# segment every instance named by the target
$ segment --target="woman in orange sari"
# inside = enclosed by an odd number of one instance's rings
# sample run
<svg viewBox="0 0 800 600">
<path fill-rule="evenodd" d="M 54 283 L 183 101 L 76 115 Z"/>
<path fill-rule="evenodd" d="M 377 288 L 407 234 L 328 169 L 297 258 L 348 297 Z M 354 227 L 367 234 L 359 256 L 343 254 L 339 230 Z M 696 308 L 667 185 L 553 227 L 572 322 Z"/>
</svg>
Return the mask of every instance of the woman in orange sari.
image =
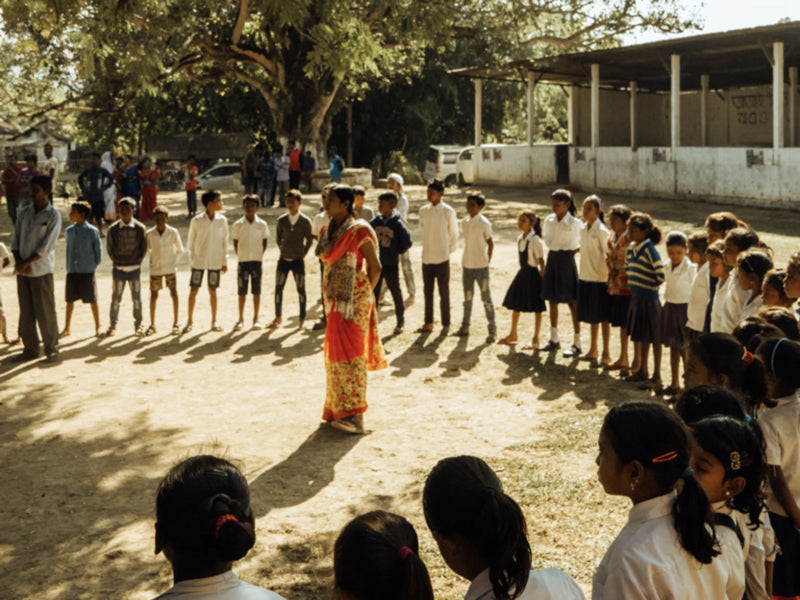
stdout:
<svg viewBox="0 0 800 600">
<path fill-rule="evenodd" d="M 354 199 L 352 189 L 346 185 L 338 185 L 330 192 L 328 214 L 332 221 L 321 230 L 317 254 L 323 262 L 323 294 L 327 323 L 324 345 L 327 387 L 323 418 L 336 428 L 349 433 L 364 433 L 363 415 L 367 408 L 366 395 L 367 371 L 385 368 L 386 362 L 378 331 L 373 289 L 380 277 L 381 266 L 377 254 L 377 237 L 367 221 L 354 219 Z"/>
</svg>

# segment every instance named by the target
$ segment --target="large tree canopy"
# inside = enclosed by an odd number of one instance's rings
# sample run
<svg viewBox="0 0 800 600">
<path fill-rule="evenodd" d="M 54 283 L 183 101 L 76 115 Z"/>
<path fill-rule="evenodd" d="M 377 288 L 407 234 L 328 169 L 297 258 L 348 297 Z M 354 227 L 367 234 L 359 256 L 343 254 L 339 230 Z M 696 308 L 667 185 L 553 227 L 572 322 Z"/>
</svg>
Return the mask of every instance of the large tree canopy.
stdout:
<svg viewBox="0 0 800 600">
<path fill-rule="evenodd" d="M 121 112 L 132 105 L 141 106 L 142 97 L 163 95 L 173 82 L 195 82 L 222 97 L 234 87 L 243 85 L 260 95 L 278 135 L 296 138 L 322 151 L 331 131 L 331 116 L 345 100 L 363 97 L 368 89 L 418 75 L 426 57 L 455 50 L 457 40 L 479 40 L 486 53 L 465 57 L 470 63 L 502 60 L 594 45 L 616 43 L 620 34 L 639 28 L 653 28 L 670 33 L 691 26 L 691 15 L 683 14 L 680 0 L 432 0 L 154 0 L 5 0 L 0 6 L 6 43 L 14 46 L 19 67 L 32 81 L 50 81 L 55 89 L 41 98 L 16 98 L 16 108 L 29 116 L 52 108 L 76 111 Z"/>
</svg>

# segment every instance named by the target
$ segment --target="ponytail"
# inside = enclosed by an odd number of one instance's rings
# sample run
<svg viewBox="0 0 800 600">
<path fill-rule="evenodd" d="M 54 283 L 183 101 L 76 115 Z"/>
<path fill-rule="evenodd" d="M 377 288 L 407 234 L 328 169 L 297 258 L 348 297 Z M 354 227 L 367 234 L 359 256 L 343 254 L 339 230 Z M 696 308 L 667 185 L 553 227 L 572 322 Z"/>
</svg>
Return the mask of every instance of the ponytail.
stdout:
<svg viewBox="0 0 800 600">
<path fill-rule="evenodd" d="M 683 486 L 672 508 L 673 524 L 683 548 L 702 564 L 710 564 L 714 556 L 718 554 L 709 501 L 688 467 L 692 449 L 691 435 L 686 426 L 674 411 L 654 402 L 627 402 L 610 410 L 605 417 L 601 435 L 606 435 L 620 463 L 626 465 L 636 460 L 652 472 L 662 495 L 674 490 L 679 479 L 684 478 Z"/>
<path fill-rule="evenodd" d="M 561 202 L 569 202 L 568 211 L 572 216 L 575 216 L 577 211 L 573 196 L 569 190 L 565 189 L 556 189 L 552 194 L 552 198 Z"/>
<path fill-rule="evenodd" d="M 532 558 L 524 516 L 518 504 L 503 492 L 502 484 L 490 467 L 480 459 L 469 455 L 444 459 L 436 465 L 427 478 L 423 494 L 423 505 L 426 521 L 431 531 L 446 538 L 460 537 L 465 539 L 476 556 L 487 564 L 494 597 L 500 600 L 514 600 L 523 593 L 530 574 Z"/>
<path fill-rule="evenodd" d="M 629 226 L 635 226 L 643 232 L 646 238 L 650 240 L 655 244 L 659 244 L 662 238 L 662 233 L 660 229 L 653 221 L 650 215 L 646 213 L 638 212 L 631 216 L 628 222 Z"/>
<path fill-rule="evenodd" d="M 334 551 L 334 572 L 336 588 L 346 593 L 356 600 L 433 600 L 433 592 L 428 572 L 418 553 L 418 538 L 413 526 L 401 516 L 383 511 L 373 511 L 355 518 L 345 526 L 335 542 Z"/>
</svg>

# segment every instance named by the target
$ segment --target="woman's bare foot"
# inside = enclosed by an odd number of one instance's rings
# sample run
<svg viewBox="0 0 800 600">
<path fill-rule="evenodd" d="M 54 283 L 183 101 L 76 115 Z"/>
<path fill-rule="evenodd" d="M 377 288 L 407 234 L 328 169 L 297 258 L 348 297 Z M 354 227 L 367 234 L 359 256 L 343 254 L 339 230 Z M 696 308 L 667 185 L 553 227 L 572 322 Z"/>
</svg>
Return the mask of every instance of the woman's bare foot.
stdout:
<svg viewBox="0 0 800 600">
<path fill-rule="evenodd" d="M 531 342 L 532 343 L 527 344 L 522 347 L 522 350 L 538 350 L 539 348 L 539 342 L 538 338 L 534 338 Z"/>
<path fill-rule="evenodd" d="M 609 371 L 628 369 L 629 367 L 628 361 L 620 359 L 612 363 L 608 364 L 604 367 L 604 370 Z"/>
<path fill-rule="evenodd" d="M 509 335 L 497 341 L 498 344 L 507 345 L 516 344 L 518 341 L 518 337 L 516 336 Z"/>
<path fill-rule="evenodd" d="M 70 336 L 71 334 L 70 329 L 66 328 L 59 334 L 59 339 L 65 338 Z"/>
</svg>

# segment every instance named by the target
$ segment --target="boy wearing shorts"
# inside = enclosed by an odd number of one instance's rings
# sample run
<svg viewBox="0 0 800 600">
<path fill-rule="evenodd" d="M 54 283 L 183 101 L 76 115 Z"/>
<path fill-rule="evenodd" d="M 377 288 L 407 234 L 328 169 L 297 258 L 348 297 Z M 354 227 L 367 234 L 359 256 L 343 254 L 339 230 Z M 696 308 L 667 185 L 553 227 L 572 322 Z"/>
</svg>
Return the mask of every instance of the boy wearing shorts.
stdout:
<svg viewBox="0 0 800 600">
<path fill-rule="evenodd" d="M 220 283 L 220 276 L 227 272 L 227 243 L 229 230 L 227 220 L 220 212 L 222 208 L 221 193 L 215 190 L 211 190 L 203 194 L 201 201 L 205 208 L 203 213 L 194 217 L 190 224 L 187 248 L 191 268 L 190 291 L 188 306 L 188 321 L 182 332 L 187 333 L 191 332 L 193 325 L 193 315 L 197 295 L 203 279 L 204 272 L 208 271 L 207 282 L 212 318 L 211 330 L 219 332 L 223 328 L 216 323 L 217 309 L 217 296 L 216 291 Z"/>
<path fill-rule="evenodd" d="M 65 231 L 67 268 L 65 298 L 67 304 L 66 311 L 65 326 L 58 338 L 69 337 L 74 304 L 78 300 L 89 304 L 94 319 L 96 336 L 101 336 L 95 271 L 102 259 L 102 245 L 98 229 L 87 222 L 92 213 L 92 206 L 82 199 L 72 204 L 69 217 L 72 224 Z"/>
<path fill-rule="evenodd" d="M 156 305 L 159 292 L 164 286 L 169 290 L 173 306 L 173 320 L 172 335 L 178 335 L 180 331 L 178 322 L 179 308 L 179 301 L 177 287 L 176 267 L 178 259 L 185 252 L 178 230 L 168 225 L 169 215 L 168 209 L 162 205 L 157 205 L 153 212 L 153 219 L 156 226 L 146 231 L 147 249 L 150 255 L 149 265 L 150 279 L 150 325 L 144 335 L 151 335 L 156 333 L 155 322 Z"/>
<path fill-rule="evenodd" d="M 110 310 L 110 324 L 106 334 L 109 338 L 116 333 L 116 326 L 118 321 L 119 309 L 126 283 L 130 285 L 133 304 L 135 335 L 141 338 L 145 333 L 142 323 L 141 288 L 141 264 L 147 252 L 147 246 L 144 225 L 133 217 L 136 206 L 135 199 L 124 196 L 119 203 L 120 219 L 114 222 L 109 229 L 107 236 L 107 252 L 113 263 L 112 277 L 113 281 L 112 300 Z"/>
<path fill-rule="evenodd" d="M 233 224 L 232 233 L 234 250 L 238 258 L 237 276 L 239 305 L 239 318 L 233 330 L 238 331 L 243 330 L 243 315 L 249 281 L 254 305 L 253 329 L 259 330 L 263 328 L 259 318 L 262 272 L 262 258 L 267 246 L 269 236 L 267 223 L 256 215 L 259 205 L 259 198 L 255 195 L 248 195 L 243 198 L 244 216 Z"/>
</svg>

